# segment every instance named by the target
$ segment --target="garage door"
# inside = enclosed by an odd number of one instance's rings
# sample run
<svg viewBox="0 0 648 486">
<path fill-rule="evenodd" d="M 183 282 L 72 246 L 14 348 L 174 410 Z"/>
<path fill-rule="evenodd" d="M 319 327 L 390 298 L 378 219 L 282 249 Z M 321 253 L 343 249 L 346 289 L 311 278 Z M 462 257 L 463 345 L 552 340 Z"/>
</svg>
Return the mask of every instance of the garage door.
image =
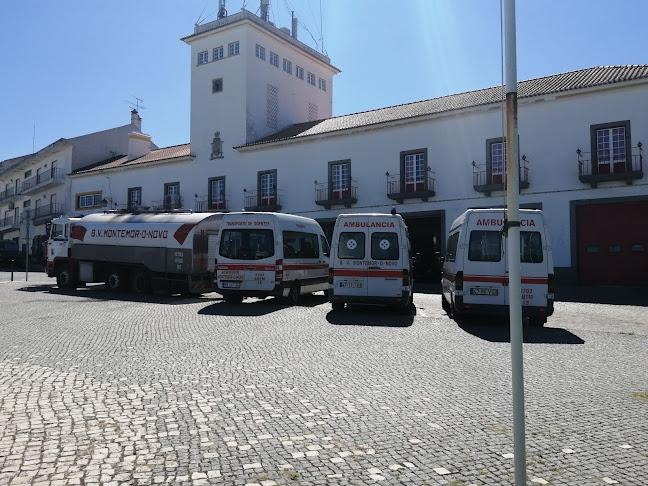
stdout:
<svg viewBox="0 0 648 486">
<path fill-rule="evenodd" d="M 586 285 L 648 285 L 648 202 L 637 202 L 579 205 L 576 210 L 577 226 L 578 263 L 580 283 Z"/>
</svg>

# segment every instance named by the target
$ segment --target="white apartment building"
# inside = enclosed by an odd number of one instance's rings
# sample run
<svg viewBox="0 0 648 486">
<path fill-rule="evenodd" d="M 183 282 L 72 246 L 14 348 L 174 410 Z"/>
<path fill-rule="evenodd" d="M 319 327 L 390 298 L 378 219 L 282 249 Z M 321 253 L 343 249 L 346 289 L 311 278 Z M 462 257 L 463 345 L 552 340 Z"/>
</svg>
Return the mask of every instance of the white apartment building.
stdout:
<svg viewBox="0 0 648 486">
<path fill-rule="evenodd" d="M 446 234 L 453 220 L 468 208 L 505 206 L 504 88 L 495 87 L 332 118 L 333 76 L 340 71 L 325 57 L 278 28 L 246 10 L 194 28 L 194 33 L 181 39 L 191 47 L 191 144 L 152 151 L 139 158 L 124 157 L 70 175 L 74 199 L 87 195 L 108 200 L 111 208 L 184 208 L 215 211 L 264 210 L 298 214 L 317 219 L 330 235 L 336 216 L 343 212 L 389 212 L 394 206 L 408 224 L 414 252 L 431 266 L 436 253 L 444 254 Z M 523 208 L 543 208 L 550 225 L 557 279 L 564 283 L 648 285 L 648 184 L 643 170 L 642 143 L 648 134 L 648 65 L 596 67 L 519 82 L 518 109 L 521 178 L 520 203 Z"/>
<path fill-rule="evenodd" d="M 22 156 L 0 162 L 0 239 L 17 241 L 22 251 L 26 245 L 31 256 L 37 256 L 42 252 L 41 243 L 46 231 L 46 224 L 54 217 L 83 210 L 87 207 L 102 208 L 101 198 L 78 194 L 72 197 L 69 174 L 82 168 L 126 154 L 138 149 L 138 142 L 141 137 L 141 119 L 136 111 L 132 110 L 130 124 L 68 139 L 62 138 L 32 154 Z M 149 137 L 147 151 L 151 150 Z"/>
</svg>

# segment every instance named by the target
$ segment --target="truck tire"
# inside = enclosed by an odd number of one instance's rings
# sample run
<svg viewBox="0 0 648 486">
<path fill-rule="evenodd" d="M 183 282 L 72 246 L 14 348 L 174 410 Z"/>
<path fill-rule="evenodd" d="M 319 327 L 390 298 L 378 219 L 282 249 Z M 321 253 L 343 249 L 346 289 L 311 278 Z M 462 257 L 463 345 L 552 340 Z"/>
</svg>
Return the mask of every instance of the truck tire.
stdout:
<svg viewBox="0 0 648 486">
<path fill-rule="evenodd" d="M 110 291 L 121 291 L 125 289 L 125 284 L 124 271 L 120 268 L 114 268 L 109 271 L 105 283 L 106 289 Z"/>
<path fill-rule="evenodd" d="M 132 293 L 140 295 L 147 294 L 151 292 L 151 283 L 150 278 L 147 271 L 143 269 L 135 269 L 131 271 L 129 282 L 129 288 Z"/>
<path fill-rule="evenodd" d="M 74 282 L 68 265 L 63 263 L 62 265 L 58 266 L 56 272 L 56 276 L 57 286 L 61 289 L 71 289 L 75 288 Z"/>
<path fill-rule="evenodd" d="M 342 302 L 341 302 L 336 301 L 332 302 L 332 310 L 336 312 L 340 312 L 344 310 L 345 304 Z"/>
</svg>

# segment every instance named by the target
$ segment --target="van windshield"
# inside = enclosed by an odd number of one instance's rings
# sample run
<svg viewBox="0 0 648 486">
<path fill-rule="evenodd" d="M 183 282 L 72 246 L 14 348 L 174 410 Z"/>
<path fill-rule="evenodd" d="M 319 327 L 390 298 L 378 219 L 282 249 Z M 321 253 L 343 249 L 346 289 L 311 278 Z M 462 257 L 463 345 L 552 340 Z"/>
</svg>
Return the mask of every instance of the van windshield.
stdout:
<svg viewBox="0 0 648 486">
<path fill-rule="evenodd" d="M 226 229 L 222 231 L 219 251 L 219 255 L 229 259 L 242 260 L 258 260 L 274 256 L 274 235 L 273 230 L 263 229 Z"/>
<path fill-rule="evenodd" d="M 365 255 L 365 233 L 361 232 L 343 232 L 339 234 L 338 251 L 338 258 L 343 259 L 364 259 Z"/>
</svg>

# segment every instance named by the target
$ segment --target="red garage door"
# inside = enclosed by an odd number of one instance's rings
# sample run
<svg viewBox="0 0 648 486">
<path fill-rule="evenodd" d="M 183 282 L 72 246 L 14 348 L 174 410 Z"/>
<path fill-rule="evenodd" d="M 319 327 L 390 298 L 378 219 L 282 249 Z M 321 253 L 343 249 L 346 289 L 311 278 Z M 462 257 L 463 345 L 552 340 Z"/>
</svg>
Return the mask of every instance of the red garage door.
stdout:
<svg viewBox="0 0 648 486">
<path fill-rule="evenodd" d="M 648 285 L 648 202 L 618 203 L 582 205 L 577 206 L 577 235 L 579 275 L 581 284 L 588 285 Z"/>
</svg>

